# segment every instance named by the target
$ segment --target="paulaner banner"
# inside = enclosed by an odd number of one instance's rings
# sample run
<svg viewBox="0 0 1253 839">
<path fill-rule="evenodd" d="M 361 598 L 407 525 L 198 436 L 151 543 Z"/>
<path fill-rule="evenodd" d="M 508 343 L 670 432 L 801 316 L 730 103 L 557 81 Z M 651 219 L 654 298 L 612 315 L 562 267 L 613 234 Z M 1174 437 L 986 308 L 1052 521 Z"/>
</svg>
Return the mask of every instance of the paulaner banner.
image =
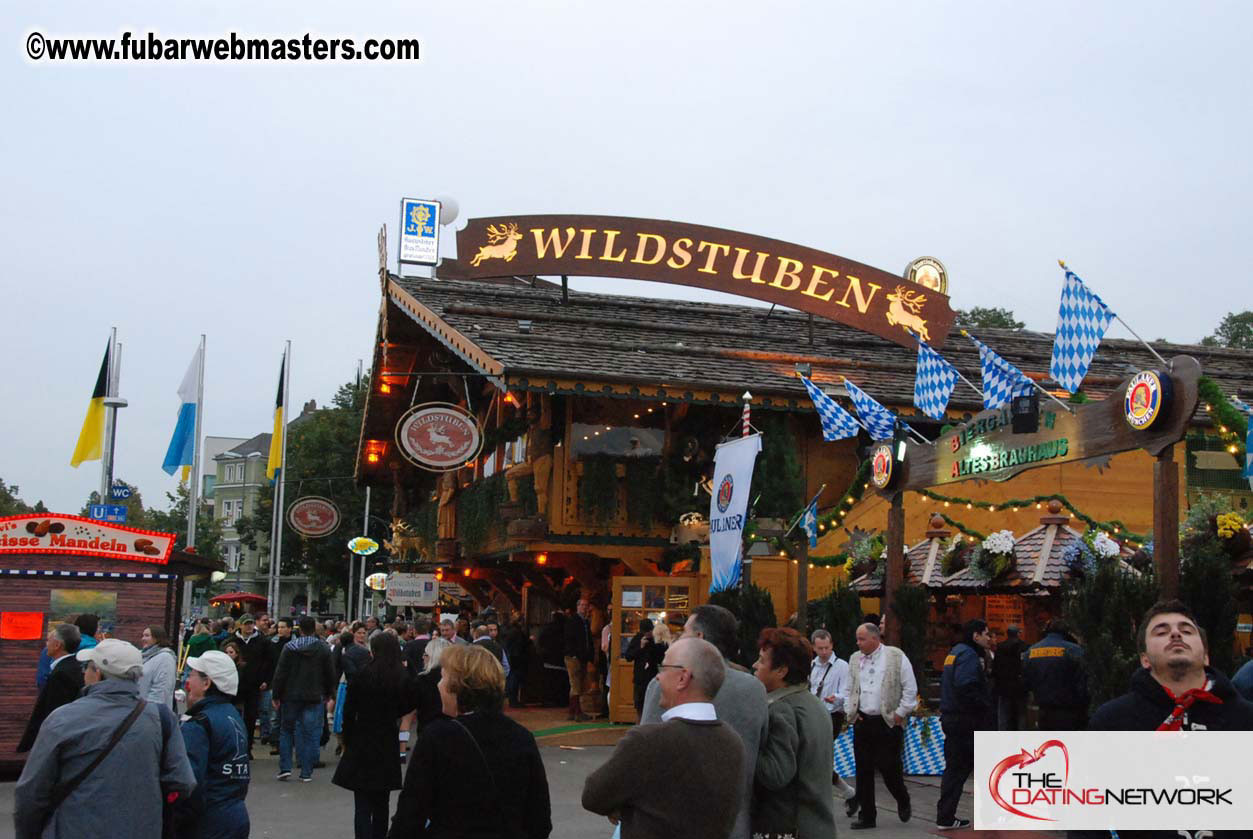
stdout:
<svg viewBox="0 0 1253 839">
<path fill-rule="evenodd" d="M 741 567 L 742 538 L 755 460 L 761 449 L 761 434 L 752 434 L 720 445 L 715 449 L 713 490 L 710 509 L 711 593 L 730 588 L 739 582 Z"/>
<path fill-rule="evenodd" d="M 1215 830 L 1247 829 L 1253 822 L 1253 775 L 1247 770 L 1248 755 L 1253 754 L 1253 732 L 1111 732 L 975 732 L 974 827 L 978 830 L 1022 830 L 1179 831 L 1182 836 L 1203 836 Z"/>
</svg>

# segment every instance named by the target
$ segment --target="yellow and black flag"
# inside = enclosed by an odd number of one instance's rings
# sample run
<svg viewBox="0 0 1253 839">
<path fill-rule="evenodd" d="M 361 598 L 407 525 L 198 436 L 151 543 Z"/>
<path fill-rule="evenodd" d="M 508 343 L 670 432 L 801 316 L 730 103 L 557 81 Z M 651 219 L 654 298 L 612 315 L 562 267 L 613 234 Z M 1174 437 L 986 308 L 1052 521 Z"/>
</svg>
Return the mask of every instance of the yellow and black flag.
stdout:
<svg viewBox="0 0 1253 839">
<path fill-rule="evenodd" d="M 97 379 L 80 433 L 70 461 L 71 466 L 78 467 L 83 461 L 100 460 L 103 455 L 103 444 L 105 420 L 104 400 L 108 389 L 110 352 L 112 340 L 110 341 L 100 367 Z"/>
<path fill-rule="evenodd" d="M 274 414 L 273 428 L 266 468 L 266 477 L 273 480 L 277 471 L 283 468 L 283 442 L 282 437 L 284 429 L 284 394 L 286 353 L 281 364 Z"/>
</svg>

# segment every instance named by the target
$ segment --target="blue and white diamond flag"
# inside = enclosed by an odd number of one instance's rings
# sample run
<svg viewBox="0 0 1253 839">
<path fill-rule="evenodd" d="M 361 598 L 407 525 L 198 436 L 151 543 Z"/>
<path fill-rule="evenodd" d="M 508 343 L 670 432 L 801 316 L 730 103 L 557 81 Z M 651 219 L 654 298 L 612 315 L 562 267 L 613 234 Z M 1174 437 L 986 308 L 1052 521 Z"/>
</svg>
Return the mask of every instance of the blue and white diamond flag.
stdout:
<svg viewBox="0 0 1253 839">
<path fill-rule="evenodd" d="M 1066 268 L 1060 304 L 1058 324 L 1052 354 L 1050 374 L 1067 392 L 1074 393 L 1078 390 L 1100 343 L 1115 315 L 1101 299 L 1085 285 L 1075 273 Z"/>
<path fill-rule="evenodd" d="M 800 376 L 819 416 L 824 440 L 829 442 L 856 436 L 861 427 L 855 418 L 841 407 L 808 378 Z"/>
<path fill-rule="evenodd" d="M 933 419 L 942 421 L 945 417 L 946 408 L 957 379 L 957 370 L 939 354 L 919 339 L 914 399 L 915 405 L 925 414 Z"/>
<path fill-rule="evenodd" d="M 870 396 L 860 389 L 850 380 L 845 377 L 845 384 L 850 397 L 859 416 L 873 439 L 878 440 L 893 438 L 896 428 L 896 416 Z"/>
<path fill-rule="evenodd" d="M 1008 403 L 1013 397 L 1031 392 L 1034 387 L 1033 382 L 1013 365 L 1001 357 L 987 345 L 967 333 L 967 337 L 976 345 L 979 351 L 982 371 L 982 387 L 985 410 L 997 409 Z"/>
<path fill-rule="evenodd" d="M 807 534 L 810 548 L 817 548 L 817 542 L 818 533 L 817 524 L 817 504 L 816 499 L 806 508 L 801 525 L 803 530 Z"/>
</svg>

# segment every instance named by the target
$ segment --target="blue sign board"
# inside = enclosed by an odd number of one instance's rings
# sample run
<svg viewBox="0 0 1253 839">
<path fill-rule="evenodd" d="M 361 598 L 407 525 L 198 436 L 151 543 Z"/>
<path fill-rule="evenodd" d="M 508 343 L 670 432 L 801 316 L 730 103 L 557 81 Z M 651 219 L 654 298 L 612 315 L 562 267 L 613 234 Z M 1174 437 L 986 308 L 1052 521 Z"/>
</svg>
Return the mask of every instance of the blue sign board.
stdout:
<svg viewBox="0 0 1253 839">
<path fill-rule="evenodd" d="M 128 508 L 123 505 L 89 504 L 89 518 L 100 521 L 123 524 L 127 521 L 127 516 Z"/>
<path fill-rule="evenodd" d="M 110 499 L 115 500 L 125 500 L 131 497 L 132 491 L 130 487 L 123 483 L 114 483 L 111 487 L 109 493 Z"/>
</svg>

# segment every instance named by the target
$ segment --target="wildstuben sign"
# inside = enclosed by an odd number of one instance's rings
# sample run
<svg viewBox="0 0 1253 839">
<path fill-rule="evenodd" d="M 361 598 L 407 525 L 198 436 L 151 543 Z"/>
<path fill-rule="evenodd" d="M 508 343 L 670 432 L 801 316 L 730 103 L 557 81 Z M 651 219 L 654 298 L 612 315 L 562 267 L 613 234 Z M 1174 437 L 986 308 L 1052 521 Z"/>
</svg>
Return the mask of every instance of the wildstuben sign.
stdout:
<svg viewBox="0 0 1253 839">
<path fill-rule="evenodd" d="M 1180 356 L 1173 358 L 1170 372 L 1157 371 L 1156 376 L 1169 381 L 1173 396 L 1168 404 L 1161 404 L 1161 414 L 1151 427 L 1139 431 L 1128 418 L 1135 419 L 1132 402 L 1126 398 L 1128 387 L 1141 380 L 1144 373 L 1130 378 L 1102 401 L 1075 405 L 1073 413 L 1043 405 L 1037 432 L 1013 434 L 1010 409 L 982 412 L 960 427 L 946 431 L 931 446 L 909 442 L 898 489 L 919 489 L 972 479 L 1003 481 L 1027 469 L 1142 449 L 1155 456 L 1183 438 L 1198 401 L 1199 364 L 1192 357 Z"/>
<path fill-rule="evenodd" d="M 457 235 L 458 262 L 442 277 L 475 279 L 519 275 L 615 277 L 678 284 L 753 298 L 841 322 L 910 348 L 917 346 L 910 329 L 936 348 L 942 346 L 956 317 L 945 294 L 866 264 L 803 246 L 749 234 L 671 221 L 607 216 L 539 215 L 471 219 Z"/>
</svg>

